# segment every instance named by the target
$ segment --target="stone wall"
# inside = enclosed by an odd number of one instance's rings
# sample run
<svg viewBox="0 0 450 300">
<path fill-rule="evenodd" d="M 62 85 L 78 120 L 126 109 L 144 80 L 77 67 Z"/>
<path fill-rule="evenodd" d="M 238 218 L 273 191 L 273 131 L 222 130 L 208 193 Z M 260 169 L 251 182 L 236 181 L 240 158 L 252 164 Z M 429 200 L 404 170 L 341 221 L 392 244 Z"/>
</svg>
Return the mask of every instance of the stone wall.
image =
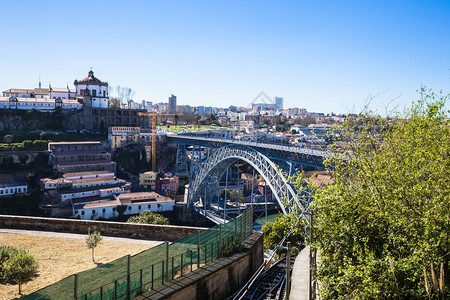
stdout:
<svg viewBox="0 0 450 300">
<path fill-rule="evenodd" d="M 17 131 L 30 131 L 39 129 L 44 130 L 52 129 L 55 130 L 78 130 L 83 129 L 83 115 L 81 110 L 71 111 L 64 111 L 60 114 L 52 112 L 43 112 L 33 111 L 31 114 L 24 110 L 0 110 L 0 131 L 12 132 Z"/>
<path fill-rule="evenodd" d="M 86 233 L 89 231 L 100 231 L 102 235 L 108 235 L 151 239 L 160 240 L 175 241 L 196 232 L 207 228 L 182 226 L 162 225 L 136 224 L 119 222 L 97 221 L 71 219 L 49 218 L 0 215 L 0 228 L 11 228 L 33 230 L 43 230 L 82 233 Z"/>
<path fill-rule="evenodd" d="M 254 232 L 244 243 L 244 252 L 235 254 L 229 257 L 219 259 L 176 279 L 145 294 L 136 298 L 136 300 L 153 299 L 192 300 L 199 299 L 225 299 L 230 296 L 246 283 L 263 262 L 264 257 L 263 246 L 263 233 L 259 232 Z"/>
</svg>

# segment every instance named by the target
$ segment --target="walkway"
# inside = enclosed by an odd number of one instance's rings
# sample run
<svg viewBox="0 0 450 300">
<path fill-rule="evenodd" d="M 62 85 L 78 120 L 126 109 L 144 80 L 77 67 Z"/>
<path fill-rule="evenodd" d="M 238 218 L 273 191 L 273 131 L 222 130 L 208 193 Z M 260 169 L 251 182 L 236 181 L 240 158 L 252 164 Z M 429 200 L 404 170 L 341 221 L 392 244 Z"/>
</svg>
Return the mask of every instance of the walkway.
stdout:
<svg viewBox="0 0 450 300">
<path fill-rule="evenodd" d="M 293 269 L 292 273 L 291 284 L 290 300 L 309 300 L 309 261 L 310 245 L 302 250 L 296 258 Z"/>
</svg>

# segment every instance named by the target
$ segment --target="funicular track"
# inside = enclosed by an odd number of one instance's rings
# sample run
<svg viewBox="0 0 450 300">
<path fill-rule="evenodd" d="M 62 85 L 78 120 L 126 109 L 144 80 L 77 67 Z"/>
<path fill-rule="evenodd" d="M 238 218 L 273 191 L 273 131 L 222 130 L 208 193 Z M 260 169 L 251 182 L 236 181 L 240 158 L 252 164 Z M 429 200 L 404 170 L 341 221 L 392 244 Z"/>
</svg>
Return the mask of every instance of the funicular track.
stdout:
<svg viewBox="0 0 450 300">
<path fill-rule="evenodd" d="M 261 299 L 284 299 L 284 289 L 286 278 L 286 258 L 283 258 L 274 264 L 260 275 L 250 289 L 243 295 L 238 299 L 253 299 L 257 300 Z M 291 273 L 296 256 L 291 256 Z"/>
</svg>

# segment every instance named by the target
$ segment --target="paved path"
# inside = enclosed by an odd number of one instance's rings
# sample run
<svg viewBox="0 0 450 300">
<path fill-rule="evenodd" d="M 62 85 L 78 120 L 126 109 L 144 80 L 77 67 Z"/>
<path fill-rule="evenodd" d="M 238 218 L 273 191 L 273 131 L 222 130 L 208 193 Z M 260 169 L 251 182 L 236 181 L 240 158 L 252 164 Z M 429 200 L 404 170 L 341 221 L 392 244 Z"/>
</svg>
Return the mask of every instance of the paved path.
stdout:
<svg viewBox="0 0 450 300">
<path fill-rule="evenodd" d="M 309 300 L 309 259 L 310 245 L 301 251 L 296 258 L 292 272 L 290 300 Z"/>
<path fill-rule="evenodd" d="M 29 230 L 21 229 L 16 229 L 0 228 L 0 234 L 19 234 L 35 236 L 43 236 L 60 238 L 64 238 L 85 239 L 87 234 L 75 233 L 58 232 L 48 231 Z M 159 245 L 163 241 L 158 241 L 146 239 L 140 239 L 120 237 L 107 236 L 103 236 L 103 240 L 106 241 L 121 242 L 141 244 L 147 244 L 153 246 Z"/>
</svg>

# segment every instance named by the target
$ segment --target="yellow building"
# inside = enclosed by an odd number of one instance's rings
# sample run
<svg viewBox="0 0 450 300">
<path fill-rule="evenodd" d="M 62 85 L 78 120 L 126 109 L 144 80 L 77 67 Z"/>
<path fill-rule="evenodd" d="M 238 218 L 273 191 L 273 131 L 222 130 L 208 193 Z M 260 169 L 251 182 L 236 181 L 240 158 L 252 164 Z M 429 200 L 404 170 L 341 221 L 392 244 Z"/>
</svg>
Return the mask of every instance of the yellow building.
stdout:
<svg viewBox="0 0 450 300">
<path fill-rule="evenodd" d="M 149 188 L 152 190 L 156 190 L 156 181 L 158 173 L 151 171 L 146 171 L 148 172 L 140 173 L 139 176 L 139 182 L 140 186 L 145 188 Z"/>
<path fill-rule="evenodd" d="M 115 127 L 109 127 L 109 129 L 108 138 L 111 144 L 112 149 L 114 149 L 118 148 L 122 146 L 122 142 L 124 142 L 131 137 L 132 137 L 137 134 L 138 136 L 140 132 L 141 132 L 140 127 L 128 127 L 119 126 Z"/>
</svg>

